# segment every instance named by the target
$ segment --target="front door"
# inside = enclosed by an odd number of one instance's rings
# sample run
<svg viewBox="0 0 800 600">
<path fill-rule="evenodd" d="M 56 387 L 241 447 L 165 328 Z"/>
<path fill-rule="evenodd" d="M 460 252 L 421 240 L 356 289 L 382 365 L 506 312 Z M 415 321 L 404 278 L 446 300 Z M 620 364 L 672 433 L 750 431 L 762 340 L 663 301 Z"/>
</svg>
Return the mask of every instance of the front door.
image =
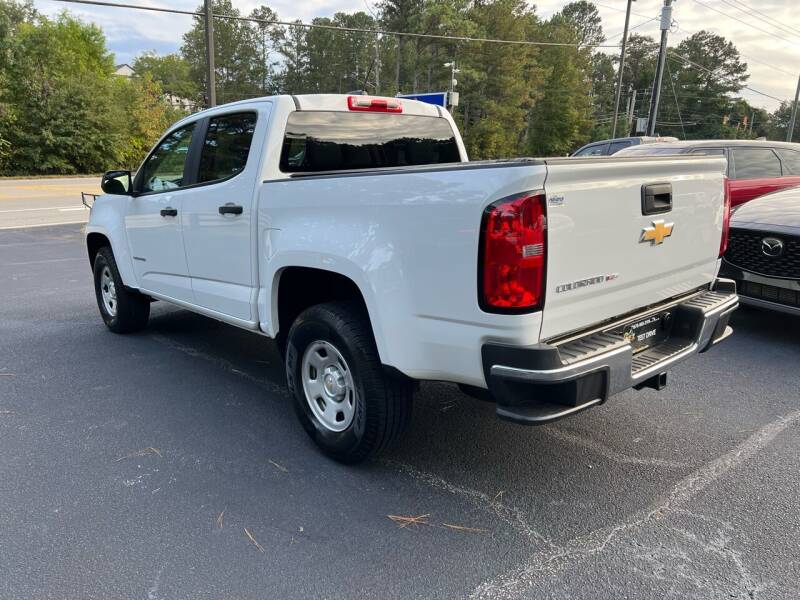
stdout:
<svg viewBox="0 0 800 600">
<path fill-rule="evenodd" d="M 250 322 L 257 320 L 252 311 L 255 301 L 254 249 L 252 245 L 254 226 L 254 191 L 258 180 L 260 143 L 252 148 L 257 122 L 261 125 L 262 134 L 254 139 L 263 139 L 267 120 L 262 108 L 260 115 L 254 111 L 242 111 L 209 117 L 202 142 L 198 144 L 199 160 L 196 183 L 184 203 L 181 214 L 187 260 L 196 304 L 229 317 Z"/>
<path fill-rule="evenodd" d="M 181 214 L 185 197 L 191 191 L 181 189 L 189 183 L 185 175 L 195 125 L 191 124 L 176 130 L 165 137 L 146 159 L 139 171 L 134 186 L 137 194 L 130 200 L 125 222 L 135 272 L 141 289 L 185 302 L 193 302 L 193 297 L 184 247 L 181 222 Z"/>
</svg>

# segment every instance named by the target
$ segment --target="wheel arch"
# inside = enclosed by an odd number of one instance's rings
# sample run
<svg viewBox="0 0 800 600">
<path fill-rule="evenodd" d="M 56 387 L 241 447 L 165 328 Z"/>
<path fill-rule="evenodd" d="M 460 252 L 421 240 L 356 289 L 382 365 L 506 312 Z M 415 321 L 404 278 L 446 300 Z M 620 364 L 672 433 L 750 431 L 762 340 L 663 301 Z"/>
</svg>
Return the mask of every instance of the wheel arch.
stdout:
<svg viewBox="0 0 800 600">
<path fill-rule="evenodd" d="M 93 231 L 86 234 L 86 243 L 90 266 L 93 266 L 97 254 L 101 248 L 106 246 L 111 247 L 111 243 L 108 237 L 102 233 Z"/>
<path fill-rule="evenodd" d="M 85 240 L 88 258 L 92 267 L 98 251 L 105 246 L 110 247 L 115 259 L 121 277 L 125 285 L 133 289 L 138 289 L 138 281 L 135 275 L 130 254 L 127 246 L 124 229 L 121 223 L 112 222 L 111 227 L 107 227 L 101 223 L 90 223 L 85 230 Z M 96 203 L 93 212 L 99 209 L 98 203 Z M 94 213 L 91 218 L 94 220 Z"/>
<path fill-rule="evenodd" d="M 285 266 L 275 273 L 273 283 L 273 319 L 276 336 L 282 347 L 292 323 L 305 309 L 321 303 L 346 300 L 356 302 L 365 312 L 380 356 L 382 356 L 379 332 L 377 331 L 375 310 L 370 310 L 370 305 L 361 288 L 355 280 L 347 275 L 331 270 L 297 265 L 299 266 Z"/>
</svg>

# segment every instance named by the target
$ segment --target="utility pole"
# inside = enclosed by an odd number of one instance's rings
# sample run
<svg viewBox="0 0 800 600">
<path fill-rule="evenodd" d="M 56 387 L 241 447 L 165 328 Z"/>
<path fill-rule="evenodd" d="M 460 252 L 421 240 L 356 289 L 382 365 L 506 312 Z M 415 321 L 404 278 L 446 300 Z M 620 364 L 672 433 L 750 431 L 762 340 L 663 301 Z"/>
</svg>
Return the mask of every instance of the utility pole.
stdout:
<svg viewBox="0 0 800 600">
<path fill-rule="evenodd" d="M 207 101 L 210 108 L 216 106 L 216 98 L 214 46 L 212 0 L 204 0 L 205 12 L 206 53 L 207 71 Z"/>
<path fill-rule="evenodd" d="M 379 35 L 380 34 L 376 33 L 375 38 L 375 65 L 376 63 L 375 71 L 375 95 L 380 95 L 380 72 L 381 68 L 380 55 L 379 39 Z"/>
<path fill-rule="evenodd" d="M 458 104 L 457 94 L 454 92 L 458 82 L 455 76 L 461 71 L 456 66 L 455 58 L 453 61 L 446 63 L 442 66 L 451 68 L 450 84 L 447 102 L 450 106 L 451 110 L 451 114 L 455 114 L 455 108 Z"/>
<path fill-rule="evenodd" d="M 648 120 L 647 135 L 654 136 L 656 129 L 656 122 L 660 97 L 660 90 L 663 78 L 663 73 L 666 60 L 668 32 L 672 22 L 672 4 L 673 0 L 664 0 L 664 5 L 662 8 L 660 28 L 661 30 L 661 37 L 659 55 L 652 93 Z"/>
<path fill-rule="evenodd" d="M 632 2 L 636 0 L 628 0 L 621 49 L 620 61 L 619 65 L 615 98 L 614 114 L 611 138 L 615 138 L 616 134 L 618 119 L 618 115 L 621 93 L 627 41 Z"/>
<path fill-rule="evenodd" d="M 629 101 L 628 106 L 626 113 L 626 136 L 631 135 L 632 124 L 634 116 L 637 94 L 637 90 L 631 88 Z"/>
<path fill-rule="evenodd" d="M 800 97 L 800 79 L 799 77 L 795 95 L 793 107 L 789 124 L 787 131 L 787 136 L 786 141 L 791 142 L 793 135 L 794 128 L 798 109 L 798 97 Z"/>
</svg>

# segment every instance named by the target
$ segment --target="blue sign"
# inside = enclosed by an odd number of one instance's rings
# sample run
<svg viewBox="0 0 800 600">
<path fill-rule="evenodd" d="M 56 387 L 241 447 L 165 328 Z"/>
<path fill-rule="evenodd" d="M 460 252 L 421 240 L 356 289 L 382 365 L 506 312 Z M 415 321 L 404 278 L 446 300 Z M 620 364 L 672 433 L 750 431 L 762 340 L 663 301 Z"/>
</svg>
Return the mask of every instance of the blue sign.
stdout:
<svg viewBox="0 0 800 600">
<path fill-rule="evenodd" d="M 436 92 L 434 93 L 408 94 L 399 94 L 395 97 L 402 98 L 411 99 L 447 108 L 447 92 Z"/>
</svg>

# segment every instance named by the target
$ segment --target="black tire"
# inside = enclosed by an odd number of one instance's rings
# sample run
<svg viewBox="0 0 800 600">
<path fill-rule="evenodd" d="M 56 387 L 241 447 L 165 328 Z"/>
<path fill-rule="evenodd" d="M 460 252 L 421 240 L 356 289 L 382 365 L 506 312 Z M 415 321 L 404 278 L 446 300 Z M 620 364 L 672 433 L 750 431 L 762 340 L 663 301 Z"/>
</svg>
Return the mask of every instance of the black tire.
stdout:
<svg viewBox="0 0 800 600">
<path fill-rule="evenodd" d="M 414 384 L 410 379 L 385 373 L 379 357 L 369 322 L 364 310 L 354 303 L 336 302 L 313 306 L 299 315 L 288 332 L 285 361 L 288 385 L 294 401 L 294 407 L 303 427 L 325 454 L 338 461 L 351 464 L 360 462 L 386 449 L 400 438 L 410 424 Z M 309 346 L 318 341 L 330 343 L 340 352 L 350 370 L 355 390 L 355 403 L 353 421 L 343 432 L 332 431 L 312 412 L 302 384 L 302 359 Z"/>
<path fill-rule="evenodd" d="M 146 327 L 149 318 L 150 308 L 150 297 L 125 288 L 121 278 L 112 252 L 109 247 L 103 247 L 98 252 L 95 259 L 93 268 L 96 297 L 99 309 L 104 322 L 110 330 L 116 333 L 129 333 L 141 330 Z M 103 291 L 102 276 L 106 267 L 110 272 L 116 293 L 115 315 L 106 308 L 103 298 Z"/>
</svg>

